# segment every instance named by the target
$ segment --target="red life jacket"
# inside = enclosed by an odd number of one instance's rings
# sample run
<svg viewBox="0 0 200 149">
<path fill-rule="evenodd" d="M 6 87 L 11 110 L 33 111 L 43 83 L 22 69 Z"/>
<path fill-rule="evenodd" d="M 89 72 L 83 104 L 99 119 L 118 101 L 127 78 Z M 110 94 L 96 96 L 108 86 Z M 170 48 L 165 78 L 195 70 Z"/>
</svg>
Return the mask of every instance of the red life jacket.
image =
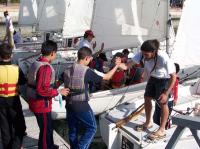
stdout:
<svg viewBox="0 0 200 149">
<path fill-rule="evenodd" d="M 117 70 L 112 77 L 111 82 L 111 86 L 114 88 L 118 88 L 122 87 L 125 83 L 125 71 L 123 70 Z"/>
<path fill-rule="evenodd" d="M 133 66 L 130 70 L 129 77 L 129 85 L 132 84 L 130 85 L 137 84 L 143 82 L 144 73 L 144 69 L 140 67 L 139 63 L 138 65 Z"/>
</svg>

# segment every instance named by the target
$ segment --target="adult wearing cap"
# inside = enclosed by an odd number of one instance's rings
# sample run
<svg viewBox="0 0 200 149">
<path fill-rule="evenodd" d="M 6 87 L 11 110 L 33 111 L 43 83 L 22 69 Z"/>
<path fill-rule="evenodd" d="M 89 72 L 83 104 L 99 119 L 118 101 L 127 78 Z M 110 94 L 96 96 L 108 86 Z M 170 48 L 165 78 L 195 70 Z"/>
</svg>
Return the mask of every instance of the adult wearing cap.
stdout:
<svg viewBox="0 0 200 149">
<path fill-rule="evenodd" d="M 159 41 L 157 40 L 147 40 L 142 44 L 141 48 L 141 52 L 140 52 L 133 57 L 133 61 L 137 63 L 143 63 L 145 71 L 149 76 L 149 77 L 145 91 L 144 95 L 146 120 L 144 124 L 137 126 L 136 125 L 136 130 L 139 131 L 144 131 L 149 128 L 152 127 L 151 117 L 152 105 L 151 100 L 153 99 L 157 100 L 156 103 L 158 103 L 161 110 L 160 126 L 159 129 L 149 135 L 149 139 L 158 139 L 162 138 L 166 136 L 165 130 L 165 126 L 167 122 L 169 113 L 168 104 L 167 106 L 169 95 L 173 87 L 176 80 L 176 77 L 174 64 L 169 58 L 165 51 L 161 51 L 157 49 L 159 49 Z"/>
<path fill-rule="evenodd" d="M 95 50 L 94 50 L 96 46 L 96 41 L 93 45 L 92 42 L 93 38 L 95 37 L 93 31 L 91 30 L 86 30 L 84 34 L 84 36 L 82 40 L 80 42 L 78 48 L 78 50 L 83 47 L 87 47 L 91 49 L 93 54 L 93 56 L 97 56 L 102 52 L 104 47 L 104 43 L 101 44 L 101 49 L 99 51 L 95 52 Z"/>
<path fill-rule="evenodd" d="M 7 39 L 8 40 L 8 44 L 13 48 L 14 48 L 14 41 L 13 37 L 14 29 L 12 20 L 8 13 L 8 11 L 5 11 L 4 13 L 6 28 L 6 33 L 3 41 L 4 43 Z"/>
<path fill-rule="evenodd" d="M 2 143 L 4 149 L 21 149 L 23 140 L 23 137 L 26 129 L 25 122 L 22 110 L 22 106 L 20 101 L 18 89 L 18 86 L 26 83 L 26 80 L 22 72 L 17 65 L 15 65 L 11 64 L 11 61 L 12 49 L 9 45 L 4 43 L 0 45 L 0 131 Z"/>
<path fill-rule="evenodd" d="M 53 149 L 58 148 L 54 145 L 53 136 L 53 128 L 51 115 L 52 103 L 52 98 L 60 94 L 64 96 L 67 96 L 69 92 L 69 89 L 65 89 L 58 90 L 54 88 L 53 87 L 53 86 L 55 82 L 55 72 L 53 68 L 50 63 L 56 58 L 57 47 L 56 43 L 50 40 L 46 40 L 42 45 L 41 51 L 42 55 L 42 56 L 33 63 L 29 69 L 27 79 L 28 77 L 27 95 L 29 103 L 29 107 L 31 111 L 35 114 L 40 131 L 38 145 L 38 149 Z"/>
</svg>

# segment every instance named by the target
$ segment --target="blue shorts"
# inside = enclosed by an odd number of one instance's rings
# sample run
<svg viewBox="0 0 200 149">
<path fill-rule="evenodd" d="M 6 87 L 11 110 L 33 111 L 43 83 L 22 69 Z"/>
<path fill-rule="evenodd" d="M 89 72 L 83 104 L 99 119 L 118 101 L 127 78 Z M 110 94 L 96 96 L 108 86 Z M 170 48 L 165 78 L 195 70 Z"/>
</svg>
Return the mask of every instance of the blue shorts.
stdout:
<svg viewBox="0 0 200 149">
<path fill-rule="evenodd" d="M 147 83 L 145 91 L 144 96 L 149 97 L 150 97 L 157 100 L 164 91 L 166 88 L 168 84 L 169 80 L 169 78 L 164 78 L 160 79 L 152 77 L 151 76 Z"/>
</svg>

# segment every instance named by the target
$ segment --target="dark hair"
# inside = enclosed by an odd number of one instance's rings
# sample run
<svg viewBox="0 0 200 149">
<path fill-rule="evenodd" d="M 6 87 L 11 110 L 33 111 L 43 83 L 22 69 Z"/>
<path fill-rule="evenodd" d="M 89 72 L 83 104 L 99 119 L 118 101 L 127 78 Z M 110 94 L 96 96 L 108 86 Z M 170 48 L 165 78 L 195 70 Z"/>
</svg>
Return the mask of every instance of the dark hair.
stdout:
<svg viewBox="0 0 200 149">
<path fill-rule="evenodd" d="M 129 50 L 128 49 L 124 49 L 122 52 L 123 54 L 128 55 L 129 54 Z"/>
<path fill-rule="evenodd" d="M 92 50 L 90 48 L 86 47 L 83 47 L 79 49 L 78 54 L 78 60 L 82 60 L 87 56 L 92 56 Z"/>
<path fill-rule="evenodd" d="M 174 63 L 175 65 L 176 72 L 177 74 L 180 70 L 180 67 L 178 63 Z"/>
<path fill-rule="evenodd" d="M 4 11 L 4 16 L 7 16 L 8 15 L 8 11 Z"/>
<path fill-rule="evenodd" d="M 51 40 L 46 40 L 48 41 L 43 42 L 41 50 L 41 52 L 43 56 L 49 56 L 53 51 L 57 52 L 57 43 Z"/>
<path fill-rule="evenodd" d="M 4 43 L 0 45 L 0 56 L 1 58 L 6 60 L 7 59 L 11 58 L 12 52 L 12 47 L 8 44 Z"/>
<path fill-rule="evenodd" d="M 152 39 L 154 40 L 147 40 L 143 43 L 141 47 L 141 51 L 150 52 L 155 52 L 154 63 L 154 65 L 151 71 L 152 72 L 155 70 L 157 62 L 157 52 L 159 48 L 160 44 L 158 40 L 156 39 Z M 143 59 L 143 55 L 142 58 L 140 59 Z M 143 61 L 141 60 L 140 60 L 141 62 Z"/>
<path fill-rule="evenodd" d="M 99 57 L 96 57 L 102 59 L 104 61 L 108 61 L 105 53 L 101 53 L 100 52 Z"/>
<path fill-rule="evenodd" d="M 158 50 L 160 45 L 158 40 L 156 39 L 152 40 L 148 40 L 144 41 L 141 47 L 141 51 L 151 52 L 156 51 Z"/>
<path fill-rule="evenodd" d="M 117 52 L 114 56 L 114 58 L 118 57 L 123 58 L 124 56 L 124 54 L 120 52 Z"/>
</svg>

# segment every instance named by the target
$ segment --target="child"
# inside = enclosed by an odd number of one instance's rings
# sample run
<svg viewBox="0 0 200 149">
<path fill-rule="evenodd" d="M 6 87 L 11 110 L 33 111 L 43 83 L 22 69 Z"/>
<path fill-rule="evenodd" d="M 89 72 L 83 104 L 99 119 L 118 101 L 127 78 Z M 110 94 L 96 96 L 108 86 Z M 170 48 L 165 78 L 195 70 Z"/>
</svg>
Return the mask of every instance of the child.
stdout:
<svg viewBox="0 0 200 149">
<path fill-rule="evenodd" d="M 130 53 L 128 49 L 124 49 L 122 52 L 124 55 L 123 59 L 125 60 L 123 60 L 125 64 L 126 63 L 128 62 L 128 57 L 129 53 Z"/>
<path fill-rule="evenodd" d="M 1 44 L 3 45 L 0 45 L 0 94 L 0 131 L 2 143 L 4 149 L 21 149 L 22 145 L 23 137 L 26 129 L 25 122 L 22 110 L 22 106 L 20 100 L 18 89 L 18 85 L 25 84 L 26 80 L 22 72 L 19 68 L 18 66 L 11 64 L 12 47 L 10 45 L 6 44 Z"/>
<path fill-rule="evenodd" d="M 38 148 L 41 149 L 53 149 L 57 147 L 54 145 L 53 136 L 53 131 L 51 114 L 52 102 L 52 98 L 58 95 L 59 93 L 64 96 L 67 96 L 69 92 L 69 89 L 63 89 L 59 91 L 55 89 L 52 87 L 55 81 L 55 73 L 53 68 L 50 64 L 56 57 L 57 48 L 57 44 L 54 42 L 50 40 L 43 42 L 41 50 L 42 56 L 32 64 L 29 70 L 28 75 L 28 81 L 27 94 L 29 101 L 29 106 L 31 111 L 35 114 L 40 131 L 38 144 Z"/>
<path fill-rule="evenodd" d="M 126 78 L 126 74 L 124 70 L 122 69 L 117 69 L 117 70 L 112 77 L 110 81 L 110 84 L 112 88 L 118 88 L 123 87 L 125 86 Z M 122 53 L 118 52 L 114 55 L 113 62 L 114 63 L 113 66 L 115 66 L 117 61 L 123 62 L 124 55 Z"/>
<path fill-rule="evenodd" d="M 100 76 L 87 66 L 93 58 L 92 55 L 92 50 L 87 47 L 82 47 L 78 52 L 78 60 L 70 69 L 65 71 L 63 75 L 64 77 L 64 83 L 65 87 L 69 87 L 71 92 L 69 96 L 66 99 L 67 121 L 69 129 L 69 140 L 71 147 L 71 149 L 88 149 L 97 129 L 95 118 L 92 110 L 89 104 L 88 105 L 89 95 L 89 83 L 92 82 L 97 83 L 102 81 L 103 80 L 109 80 L 117 69 L 122 66 L 125 70 L 126 69 L 125 65 L 118 62 L 114 68 L 110 71 L 107 73 Z M 80 124 L 83 128 L 84 126 L 84 131 L 80 138 L 78 136 L 79 132 L 79 128 Z"/>
<path fill-rule="evenodd" d="M 176 105 L 178 97 L 178 85 L 179 79 L 180 78 L 176 77 L 176 81 L 173 87 L 170 95 L 169 96 L 168 102 L 169 112 L 169 116 L 171 115 L 172 109 L 174 105 Z M 160 125 L 160 116 L 161 110 L 157 103 L 155 103 L 155 109 L 153 117 L 154 124 L 155 123 L 158 125 Z M 179 64 L 175 63 L 174 63 L 176 71 L 176 75 L 180 70 Z M 170 128 L 170 120 L 168 117 L 168 121 L 165 127 L 166 129 L 169 128 Z"/>
</svg>

